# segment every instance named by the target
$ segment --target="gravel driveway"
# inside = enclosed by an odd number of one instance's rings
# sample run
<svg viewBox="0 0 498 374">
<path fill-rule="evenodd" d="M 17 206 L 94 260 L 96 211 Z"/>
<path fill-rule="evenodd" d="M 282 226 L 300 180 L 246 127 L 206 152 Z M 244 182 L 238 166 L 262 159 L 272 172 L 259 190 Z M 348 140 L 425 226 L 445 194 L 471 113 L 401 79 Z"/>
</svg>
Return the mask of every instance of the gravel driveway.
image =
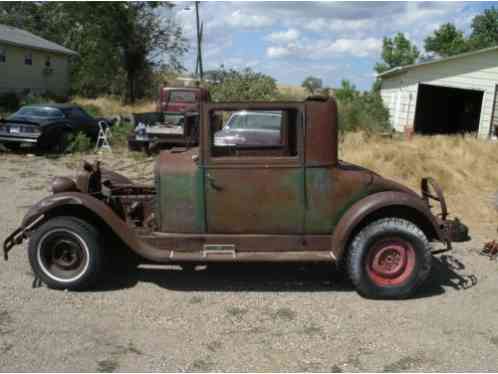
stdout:
<svg viewBox="0 0 498 374">
<path fill-rule="evenodd" d="M 457 246 L 453 253 L 437 256 L 431 277 L 423 291 L 415 298 L 403 301 L 371 301 L 359 297 L 347 281 L 334 281 L 329 267 L 321 265 L 217 265 L 190 271 L 175 267 L 142 266 L 135 270 L 111 270 L 97 291 L 79 293 L 54 291 L 44 287 L 32 288 L 33 276 L 27 260 L 25 245 L 12 250 L 9 261 L 0 265 L 0 371 L 360 371 L 402 371 L 406 370 L 447 371 L 498 370 L 498 263 L 477 255 L 483 243 L 497 235 L 493 229 L 471 224 L 472 242 Z M 45 195 L 47 179 L 50 175 L 74 173 L 63 159 L 54 160 L 33 156 L 0 154 L 0 237 L 2 241 L 19 223 L 27 207 Z"/>
</svg>

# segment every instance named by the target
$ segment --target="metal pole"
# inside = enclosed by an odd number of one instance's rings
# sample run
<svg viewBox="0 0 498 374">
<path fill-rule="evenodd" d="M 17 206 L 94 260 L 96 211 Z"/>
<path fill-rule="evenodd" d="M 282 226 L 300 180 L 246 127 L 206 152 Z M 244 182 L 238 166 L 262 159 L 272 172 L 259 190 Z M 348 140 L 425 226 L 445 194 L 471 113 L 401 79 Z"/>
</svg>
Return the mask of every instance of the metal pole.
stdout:
<svg viewBox="0 0 498 374">
<path fill-rule="evenodd" d="M 199 7 L 199 1 L 195 1 L 196 20 L 197 32 L 197 61 L 196 72 L 198 68 L 198 70 L 200 79 L 203 80 L 203 76 L 202 57 L 202 52 L 201 47 L 202 39 L 200 23 L 198 5 Z"/>
</svg>

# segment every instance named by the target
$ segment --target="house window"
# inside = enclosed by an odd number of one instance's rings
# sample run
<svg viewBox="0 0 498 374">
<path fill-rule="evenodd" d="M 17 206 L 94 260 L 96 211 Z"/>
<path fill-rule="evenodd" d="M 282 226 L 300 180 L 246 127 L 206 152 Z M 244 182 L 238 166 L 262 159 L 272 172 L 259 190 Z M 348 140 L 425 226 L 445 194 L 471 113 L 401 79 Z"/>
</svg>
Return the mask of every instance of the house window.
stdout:
<svg viewBox="0 0 498 374">
<path fill-rule="evenodd" d="M 6 62 L 6 49 L 4 47 L 0 47 L 0 63 L 2 62 Z"/>
<path fill-rule="evenodd" d="M 50 56 L 48 56 L 46 57 L 45 66 L 46 68 L 50 68 L 51 66 L 51 61 Z"/>
<path fill-rule="evenodd" d="M 26 52 L 25 59 L 25 65 L 32 65 L 32 54 L 33 53 L 29 52 L 27 54 Z"/>
</svg>

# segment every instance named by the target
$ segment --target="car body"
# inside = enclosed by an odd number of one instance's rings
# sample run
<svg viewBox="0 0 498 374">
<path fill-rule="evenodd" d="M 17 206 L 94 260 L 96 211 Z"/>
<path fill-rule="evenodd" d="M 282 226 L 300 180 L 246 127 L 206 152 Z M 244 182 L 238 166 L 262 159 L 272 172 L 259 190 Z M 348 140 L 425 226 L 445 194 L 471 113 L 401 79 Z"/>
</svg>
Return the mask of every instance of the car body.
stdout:
<svg viewBox="0 0 498 374">
<path fill-rule="evenodd" d="M 253 111 L 239 111 L 232 114 L 222 129 L 216 132 L 214 136 L 214 144 L 218 146 L 223 146 L 246 145 L 250 146 L 259 145 L 279 145 L 281 138 L 280 124 L 282 119 L 281 114 L 277 112 Z"/>
<path fill-rule="evenodd" d="M 420 194 L 367 169 L 341 161 L 338 157 L 337 107 L 334 99 L 312 97 L 302 102 L 201 103 L 199 146 L 182 152 L 162 151 L 155 165 L 155 181 L 153 185 L 137 185 L 118 174 L 87 162 L 75 180 L 61 176 L 52 181 L 52 194 L 31 207 L 20 225 L 4 242 L 5 257 L 14 245 L 29 237 L 28 254 L 34 273 L 51 288 L 83 289 L 98 283 L 104 248 L 101 243 L 104 238 L 114 238 L 147 261 L 178 264 L 208 264 L 214 262 L 323 262 L 345 268 L 358 291 L 366 297 L 399 298 L 411 296 L 423 283 L 431 269 L 431 242 L 443 242 L 450 251 L 452 241 L 468 241 L 468 230 L 459 220 L 449 218 L 444 196 L 436 182 L 429 178 L 423 178 Z M 242 111 L 282 112 L 281 141 L 279 145 L 239 146 L 215 146 L 214 135 L 221 127 L 222 112 Z M 431 212 L 430 200 L 439 203 L 440 212 Z"/>
<path fill-rule="evenodd" d="M 72 136 L 80 132 L 93 139 L 96 139 L 99 129 L 98 122 L 106 119 L 96 118 L 89 115 L 84 109 L 77 105 L 71 104 L 40 104 L 23 106 L 16 112 L 5 119 L 0 120 L 0 142 L 9 148 L 16 148 L 24 144 L 32 146 L 36 146 L 47 149 L 57 149 L 65 146 L 65 142 Z"/>
</svg>

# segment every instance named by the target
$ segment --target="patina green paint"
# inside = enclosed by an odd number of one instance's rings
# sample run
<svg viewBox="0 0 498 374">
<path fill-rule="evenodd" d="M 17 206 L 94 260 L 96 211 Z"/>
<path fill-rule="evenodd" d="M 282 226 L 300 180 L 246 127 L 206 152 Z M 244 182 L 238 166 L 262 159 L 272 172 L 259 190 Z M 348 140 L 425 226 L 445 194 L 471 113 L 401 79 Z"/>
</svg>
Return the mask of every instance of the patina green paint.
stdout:
<svg viewBox="0 0 498 374">
<path fill-rule="evenodd" d="M 332 195 L 332 183 L 329 168 L 306 168 L 306 187 L 305 192 L 307 195 L 307 206 L 305 219 L 306 221 L 305 233 L 320 234 L 326 234 L 330 233 L 332 225 L 334 203 L 331 201 Z"/>
<path fill-rule="evenodd" d="M 358 186 L 356 191 L 352 191 L 347 200 L 337 200 L 337 196 L 341 195 L 337 189 L 346 188 L 338 181 L 333 179 L 330 169 L 325 167 L 319 167 L 315 168 L 307 168 L 306 173 L 306 177 L 308 208 L 306 211 L 306 233 L 311 234 L 330 234 L 343 216 L 351 207 L 355 203 L 373 192 L 368 187 L 368 185 Z"/>
<path fill-rule="evenodd" d="M 195 177 L 196 181 L 196 216 L 196 225 L 200 232 L 204 233 L 207 232 L 206 212 L 206 208 L 205 197 L 206 199 L 205 190 L 205 168 L 200 166 L 199 166 L 196 171 Z"/>
<path fill-rule="evenodd" d="M 204 209 L 203 174 L 202 167 L 197 169 L 183 173 L 166 174 L 161 176 L 160 185 L 160 207 L 161 227 L 163 231 L 170 232 L 187 232 L 200 233 L 205 231 L 205 214 Z"/>
<path fill-rule="evenodd" d="M 332 228 L 336 228 L 335 227 L 346 212 L 358 201 L 366 197 L 372 193 L 372 191 L 366 186 L 360 190 L 356 193 L 352 195 L 350 199 L 339 209 L 334 218 Z"/>
</svg>

